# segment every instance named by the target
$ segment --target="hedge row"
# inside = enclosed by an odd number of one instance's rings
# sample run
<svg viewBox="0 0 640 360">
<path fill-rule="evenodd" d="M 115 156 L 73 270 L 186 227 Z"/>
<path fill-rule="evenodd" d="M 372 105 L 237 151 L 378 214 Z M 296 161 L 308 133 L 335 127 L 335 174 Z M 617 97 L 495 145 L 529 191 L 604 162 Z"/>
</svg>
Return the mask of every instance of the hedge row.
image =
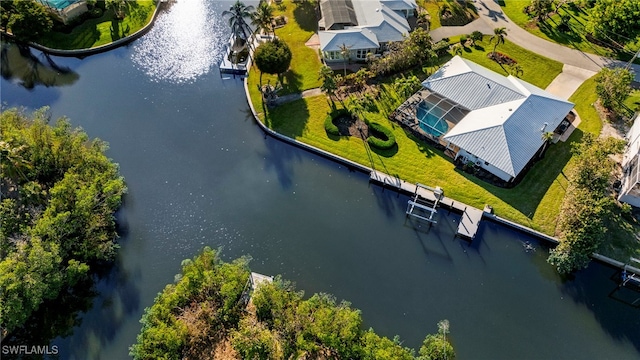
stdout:
<svg viewBox="0 0 640 360">
<path fill-rule="evenodd" d="M 371 135 L 366 139 L 369 145 L 377 148 L 382 150 L 386 150 L 391 148 L 396 145 L 396 140 L 394 135 L 391 130 L 384 126 L 375 122 L 371 122 L 367 125 L 369 126 L 369 131 Z"/>
<path fill-rule="evenodd" d="M 335 110 L 328 114 L 325 120 L 324 125 L 325 129 L 328 134 L 339 136 L 340 134 L 338 127 L 333 123 L 333 120 L 341 116 L 351 116 L 348 110 L 343 108 L 344 109 L 339 109 Z"/>
</svg>

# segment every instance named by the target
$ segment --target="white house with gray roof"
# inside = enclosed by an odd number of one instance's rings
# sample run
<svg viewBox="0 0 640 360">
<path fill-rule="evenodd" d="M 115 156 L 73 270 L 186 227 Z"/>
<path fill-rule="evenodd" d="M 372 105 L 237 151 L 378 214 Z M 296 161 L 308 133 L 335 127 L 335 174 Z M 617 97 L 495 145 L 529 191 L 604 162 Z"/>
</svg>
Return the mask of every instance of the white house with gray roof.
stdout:
<svg viewBox="0 0 640 360">
<path fill-rule="evenodd" d="M 622 162 L 623 172 L 621 183 L 621 187 L 618 200 L 629 204 L 636 207 L 640 207 L 640 123 L 638 113 L 636 113 L 632 126 L 626 136 L 627 146 L 624 153 Z"/>
<path fill-rule="evenodd" d="M 410 28 L 407 17 L 414 15 L 417 7 L 415 0 L 320 0 L 320 8 L 322 16 L 319 22 L 319 31 L 320 49 L 325 61 L 344 61 L 341 52 L 344 47 L 350 49 L 350 58 L 356 60 L 365 60 L 369 53 L 375 54 L 383 51 L 388 43 L 392 42 L 401 41 L 408 35 Z"/>
<path fill-rule="evenodd" d="M 517 177 L 544 145 L 543 134 L 556 130 L 575 105 L 513 76 L 506 77 L 458 56 L 457 55 L 421 84 L 428 90 L 429 96 L 418 105 L 416 115 L 423 130 L 434 135 L 454 153 L 456 159 L 460 158 L 465 162 L 471 162 L 495 175 L 505 181 L 510 181 Z"/>
</svg>

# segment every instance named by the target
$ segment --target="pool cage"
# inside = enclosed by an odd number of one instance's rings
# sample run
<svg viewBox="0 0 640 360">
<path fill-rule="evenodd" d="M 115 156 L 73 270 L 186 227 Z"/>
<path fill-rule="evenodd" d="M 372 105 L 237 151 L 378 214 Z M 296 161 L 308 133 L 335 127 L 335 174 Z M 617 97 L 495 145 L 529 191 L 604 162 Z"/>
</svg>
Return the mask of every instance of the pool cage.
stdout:
<svg viewBox="0 0 640 360">
<path fill-rule="evenodd" d="M 420 101 L 416 107 L 416 118 L 420 124 L 420 128 L 428 134 L 438 138 L 444 135 L 449 129 L 457 124 L 468 112 L 458 104 L 446 98 L 431 93 Z"/>
</svg>

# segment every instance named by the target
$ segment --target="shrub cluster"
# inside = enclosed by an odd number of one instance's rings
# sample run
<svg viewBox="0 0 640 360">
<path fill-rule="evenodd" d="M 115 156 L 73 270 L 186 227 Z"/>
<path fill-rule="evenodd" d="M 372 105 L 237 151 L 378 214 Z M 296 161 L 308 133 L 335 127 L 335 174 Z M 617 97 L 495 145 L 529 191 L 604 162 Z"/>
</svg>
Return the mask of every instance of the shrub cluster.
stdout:
<svg viewBox="0 0 640 360">
<path fill-rule="evenodd" d="M 349 110 L 342 108 L 344 109 L 337 109 L 328 114 L 325 120 L 324 125 L 325 129 L 328 134 L 339 136 L 340 134 L 338 127 L 333 123 L 333 120 L 341 116 L 350 116 Z"/>
<path fill-rule="evenodd" d="M 391 148 L 396 145 L 396 140 L 394 135 L 391 130 L 384 126 L 380 124 L 375 122 L 368 123 L 370 136 L 367 139 L 368 144 L 372 146 L 381 150 L 386 150 Z"/>
</svg>

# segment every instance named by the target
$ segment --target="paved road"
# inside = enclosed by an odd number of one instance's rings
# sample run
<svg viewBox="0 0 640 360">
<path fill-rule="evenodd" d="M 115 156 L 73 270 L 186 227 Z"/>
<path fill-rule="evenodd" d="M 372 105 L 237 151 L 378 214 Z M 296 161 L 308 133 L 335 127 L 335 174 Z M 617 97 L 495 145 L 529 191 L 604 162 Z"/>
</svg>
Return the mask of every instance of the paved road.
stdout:
<svg viewBox="0 0 640 360">
<path fill-rule="evenodd" d="M 503 12 L 499 5 L 493 0 L 476 0 L 475 5 L 478 10 L 479 18 L 468 25 L 452 27 L 442 27 L 431 31 L 432 38 L 437 41 L 443 38 L 463 34 L 468 34 L 476 30 L 480 31 L 486 34 L 492 34 L 495 27 L 503 27 L 507 29 L 508 39 L 518 45 L 531 51 L 563 63 L 579 68 L 597 72 L 603 67 L 626 66 L 625 62 L 587 53 L 548 41 L 538 37 L 526 31 L 510 20 Z M 632 64 L 636 77 L 636 81 L 640 82 L 640 65 Z"/>
</svg>

